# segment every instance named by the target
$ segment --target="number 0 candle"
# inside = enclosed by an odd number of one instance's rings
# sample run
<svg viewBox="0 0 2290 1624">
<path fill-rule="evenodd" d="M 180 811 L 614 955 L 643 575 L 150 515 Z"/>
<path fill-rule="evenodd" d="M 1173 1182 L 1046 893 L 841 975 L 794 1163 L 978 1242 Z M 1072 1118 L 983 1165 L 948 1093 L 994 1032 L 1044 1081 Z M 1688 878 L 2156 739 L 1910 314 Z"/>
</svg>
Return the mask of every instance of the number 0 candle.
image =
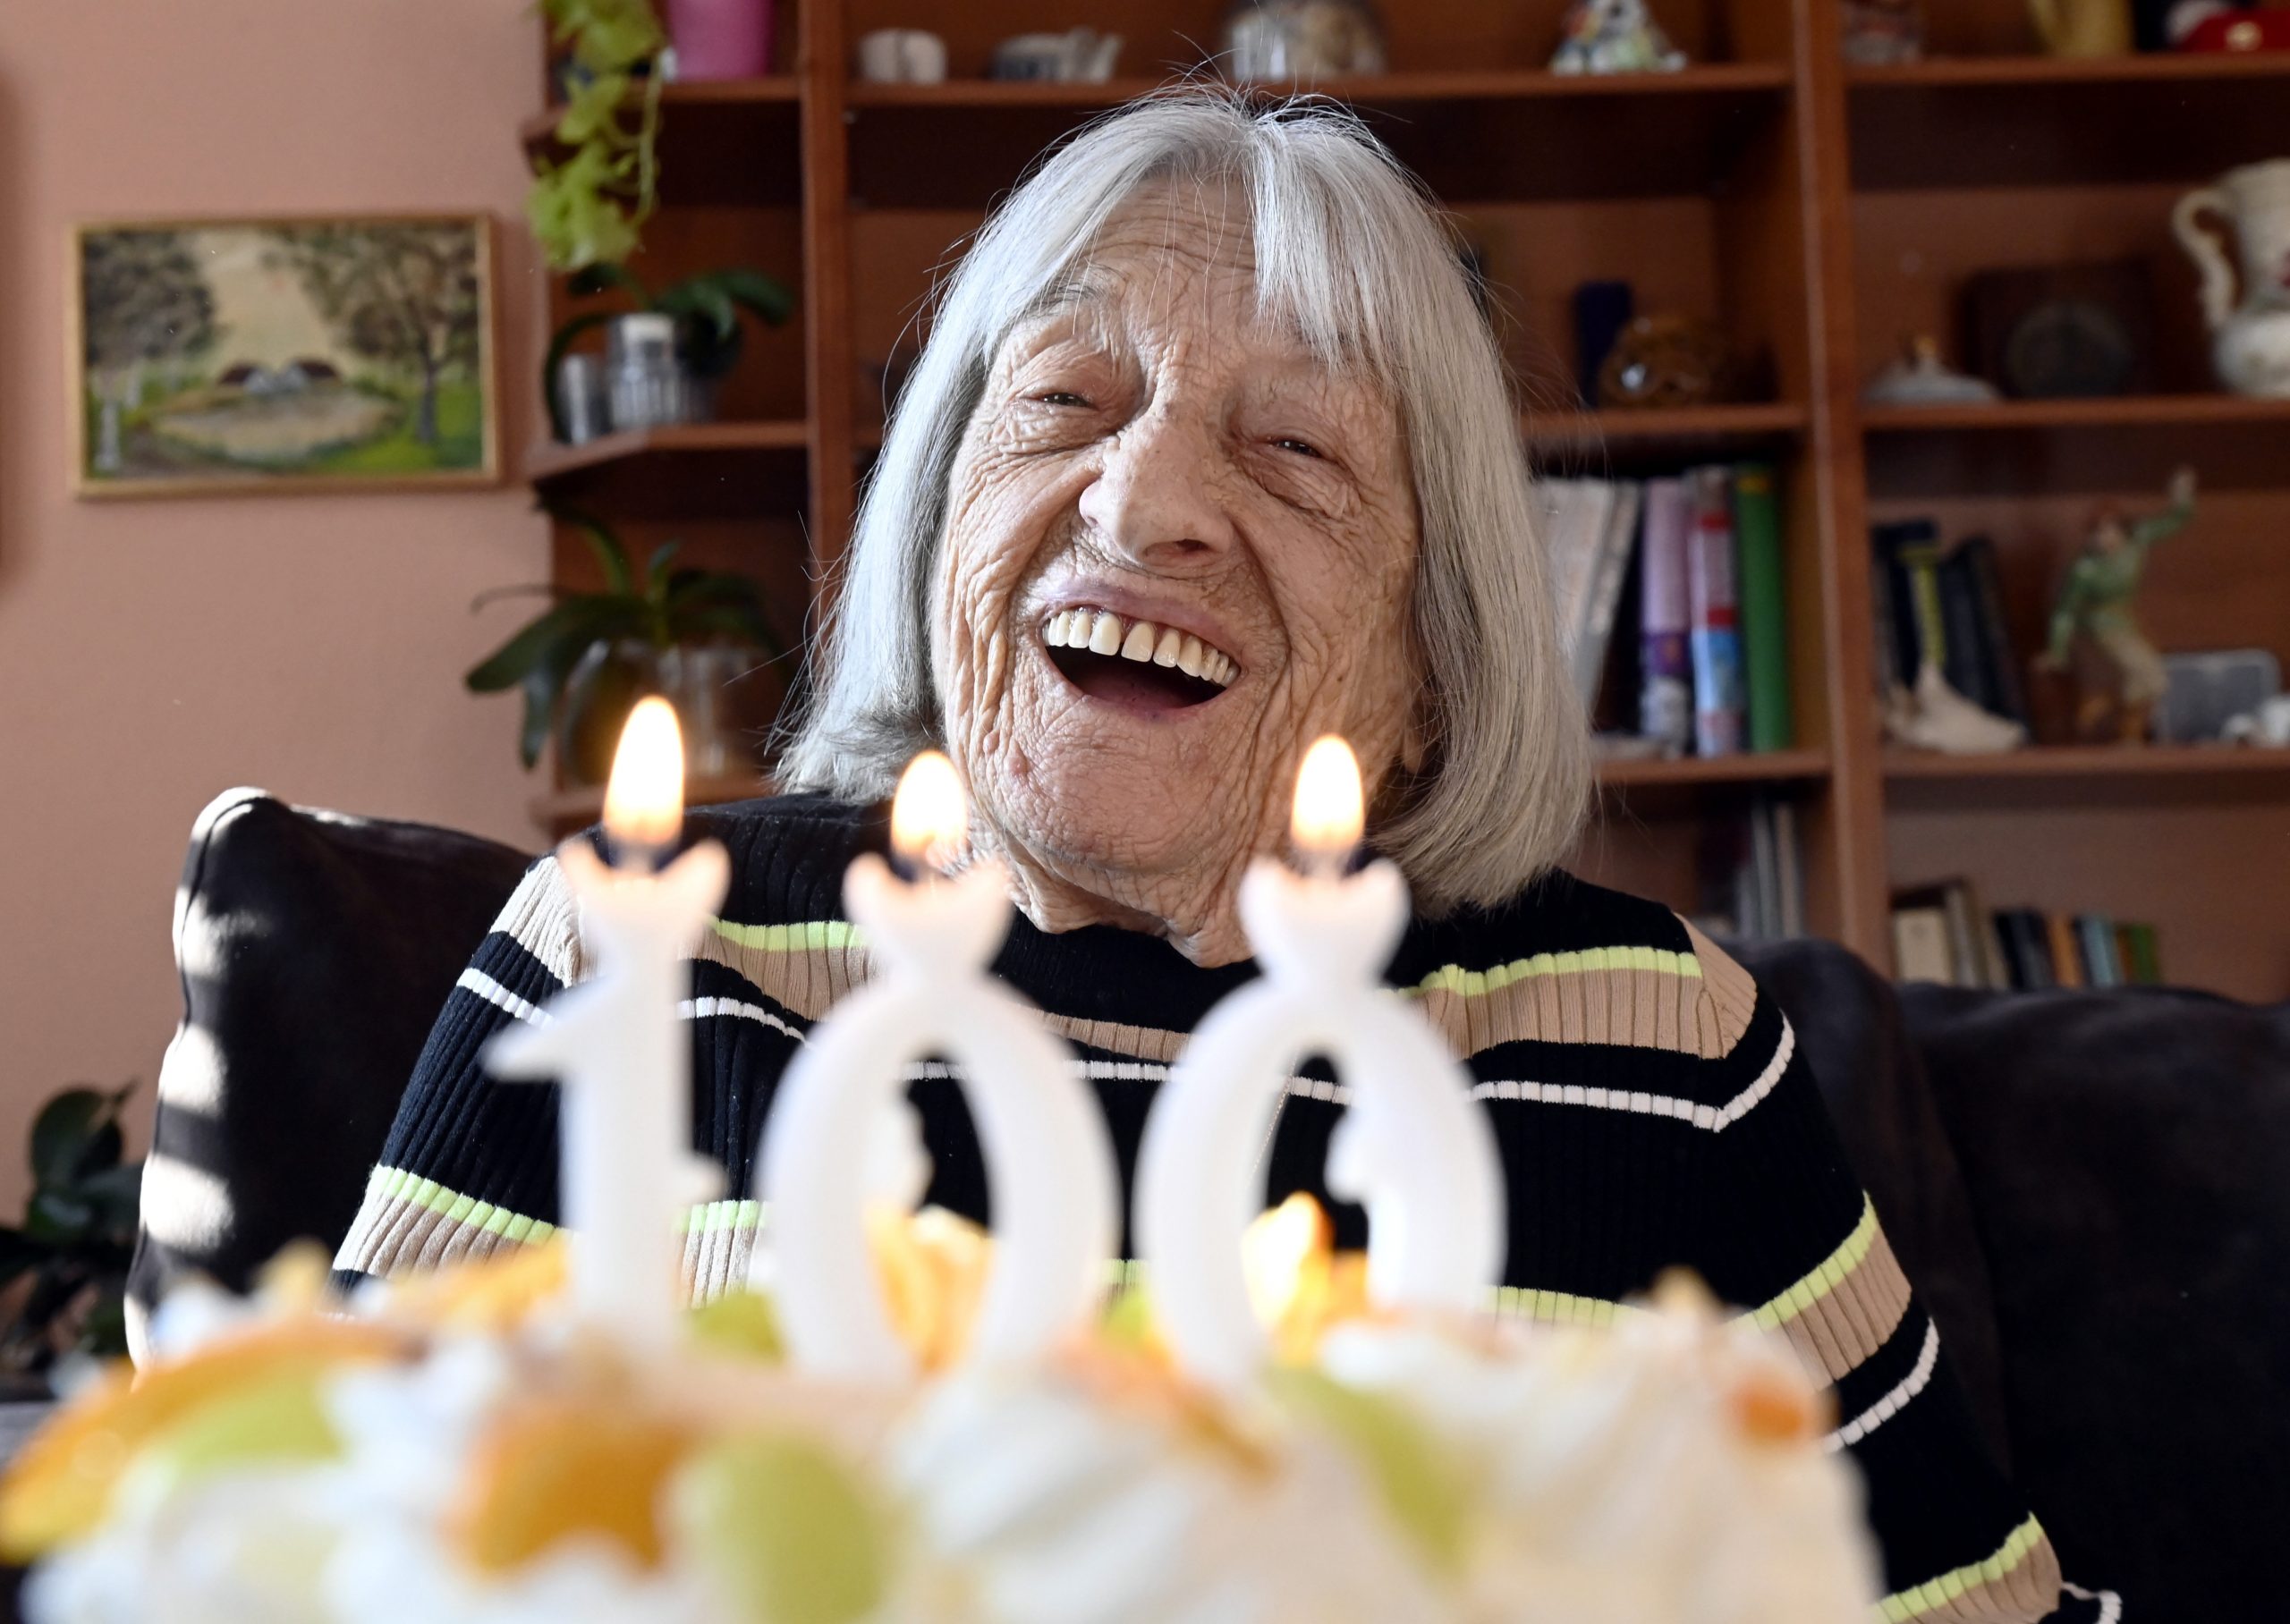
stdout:
<svg viewBox="0 0 2290 1624">
<path fill-rule="evenodd" d="M 1115 1163 L 1098 1106 L 1064 1046 L 1045 1030 L 1040 1015 L 990 977 L 987 967 L 1008 930 L 1012 911 L 1003 867 L 983 860 L 948 878 L 934 872 L 962 851 L 966 820 L 961 783 L 945 757 L 928 751 L 909 766 L 893 808 L 893 847 L 919 877 L 909 884 L 871 852 L 855 859 L 845 875 L 845 906 L 862 934 L 875 975 L 816 1025 L 778 1087 L 759 1159 L 770 1248 L 759 1248 L 750 1275 L 773 1291 L 792 1362 L 818 1374 L 854 1379 L 896 1380 L 913 1367 L 880 1298 L 864 1227 L 864 1205 L 875 1192 L 863 1174 L 893 1113 L 902 1111 L 907 1063 L 945 1053 L 959 1068 L 985 1155 L 995 1221 L 993 1262 L 965 1361 L 1021 1361 L 1047 1352 L 1093 1314 L 1117 1231 Z"/>
<path fill-rule="evenodd" d="M 1263 1201 L 1263 1173 L 1257 1158 L 1267 1122 L 1299 1058 L 1327 1055 L 1348 1086 L 1351 1104 L 1329 1150 L 1329 1188 L 1369 1207 L 1368 1295 L 1380 1308 L 1472 1311 L 1499 1279 L 1505 1229 L 1502 1175 L 1491 1129 L 1471 1095 L 1471 1079 L 1424 1019 L 1378 981 L 1408 922 L 1408 892 L 1396 867 L 1379 859 L 1347 878 L 1342 872 L 1363 830 L 1361 786 L 1356 763 L 1341 739 L 1316 742 L 1302 765 L 1292 833 L 1305 875 L 1267 857 L 1253 861 L 1238 892 L 1241 918 L 1265 973 L 1210 1011 L 1186 1047 L 1147 1121 L 1138 1171 L 1137 1237 L 1158 1320 L 1182 1366 L 1200 1379 L 1234 1388 L 1252 1380 L 1268 1354 L 1268 1341 L 1251 1306 L 1240 1241 Z"/>
</svg>

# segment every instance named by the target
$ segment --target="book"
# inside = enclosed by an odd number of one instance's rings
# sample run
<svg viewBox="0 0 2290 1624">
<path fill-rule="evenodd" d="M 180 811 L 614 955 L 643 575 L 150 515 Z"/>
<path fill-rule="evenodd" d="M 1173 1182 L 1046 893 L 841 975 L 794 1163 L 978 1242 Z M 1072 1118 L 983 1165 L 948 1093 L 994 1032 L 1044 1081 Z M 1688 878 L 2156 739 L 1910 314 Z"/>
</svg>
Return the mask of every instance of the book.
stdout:
<svg viewBox="0 0 2290 1624">
<path fill-rule="evenodd" d="M 2082 952 L 2074 923 L 2068 915 L 2052 914 L 2046 917 L 2045 923 L 2056 985 L 2064 988 L 2079 988 L 2088 985 L 2083 974 Z"/>
<path fill-rule="evenodd" d="M 1550 478 L 1539 486 L 1545 520 L 1544 546 L 1561 645 L 1571 663 L 1579 642 L 1597 551 L 1604 541 L 1605 516 L 1612 500 L 1611 486 L 1597 479 Z"/>
<path fill-rule="evenodd" d="M 1913 519 L 1871 527 L 1877 567 L 1887 572 L 1896 668 L 1901 684 L 1913 688 L 1925 664 L 1936 664 L 1945 675 L 1946 640 L 1938 580 L 1939 552 L 1938 526 L 1930 519 Z"/>
<path fill-rule="evenodd" d="M 2048 991 L 2058 985 L 2058 980 L 2053 968 L 2049 933 L 2042 915 L 2030 908 L 1999 909 L 1995 917 L 1997 932 L 2004 940 L 2013 988 L 2023 991 Z"/>
<path fill-rule="evenodd" d="M 2135 922 L 2124 927 L 2129 938 L 2128 978 L 2133 984 L 2155 985 L 2163 984 L 2158 934 L 2155 926 L 2149 923 Z"/>
<path fill-rule="evenodd" d="M 1777 933 L 1784 937 L 1802 937 L 1806 934 L 1803 866 L 1794 803 L 1783 798 L 1770 802 L 1778 876 L 1778 905 Z"/>
<path fill-rule="evenodd" d="M 2011 991 L 2013 984 L 2008 965 L 1997 934 L 1994 915 L 1985 903 L 1979 884 L 1968 876 L 1957 882 L 1970 921 L 1972 949 L 1969 958 L 1978 976 L 1972 984 L 1995 991 Z"/>
<path fill-rule="evenodd" d="M 1950 556 L 1959 561 L 1974 601 L 1975 619 L 1989 708 L 1994 713 L 2029 726 L 2031 720 L 2020 655 L 2012 641 L 2004 609 L 2000 572 L 1996 544 L 1986 535 L 1975 535 L 1960 542 Z"/>
<path fill-rule="evenodd" d="M 1943 672 L 1952 689 L 1993 715 L 1997 704 L 1990 687 L 1989 663 L 1985 657 L 1977 587 L 1971 575 L 1969 562 L 1953 550 L 1935 562 L 1934 579 L 1943 630 Z"/>
<path fill-rule="evenodd" d="M 1943 909 L 1938 906 L 1896 907 L 1892 915 L 1896 969 L 1899 980 L 1948 983 L 1952 976 L 1946 918 Z"/>
<path fill-rule="evenodd" d="M 1877 548 L 1870 573 L 1872 601 L 1872 665 L 1877 695 L 1881 702 L 1907 681 L 1901 668 L 1891 569 L 1880 548 Z"/>
<path fill-rule="evenodd" d="M 1646 484 L 1641 546 L 1641 665 L 1640 732 L 1674 754 L 1683 753 L 1692 740 L 1693 707 L 1688 640 L 1690 621 L 1686 556 L 1692 514 L 1686 484 L 1682 478 L 1657 478 Z"/>
<path fill-rule="evenodd" d="M 1738 754 L 1743 748 L 1744 704 L 1738 618 L 1738 600 L 1729 477 L 1724 468 L 1703 468 L 1692 474 L 1692 517 L 1687 554 L 1691 653 L 1694 701 L 1694 740 L 1696 755 L 1708 757 Z"/>
<path fill-rule="evenodd" d="M 1643 502 L 1643 482 L 1624 479 L 1612 484 L 1612 499 L 1590 579 L 1581 629 L 1574 647 L 1573 667 L 1577 689 L 1586 714 L 1594 709 L 1607 664 L 1614 622 L 1636 539 Z"/>
<path fill-rule="evenodd" d="M 2088 915 L 2075 916 L 2073 922 L 2077 943 L 2081 952 L 2084 985 L 2097 989 L 2123 985 L 2121 968 L 2116 960 L 2113 923 L 2104 916 Z"/>
<path fill-rule="evenodd" d="M 1772 467 L 1752 462 L 1740 466 L 1734 475 L 1734 513 L 1739 556 L 1740 631 L 1746 680 L 1748 749 L 1754 751 L 1785 750 L 1794 740 L 1780 520 Z"/>
</svg>

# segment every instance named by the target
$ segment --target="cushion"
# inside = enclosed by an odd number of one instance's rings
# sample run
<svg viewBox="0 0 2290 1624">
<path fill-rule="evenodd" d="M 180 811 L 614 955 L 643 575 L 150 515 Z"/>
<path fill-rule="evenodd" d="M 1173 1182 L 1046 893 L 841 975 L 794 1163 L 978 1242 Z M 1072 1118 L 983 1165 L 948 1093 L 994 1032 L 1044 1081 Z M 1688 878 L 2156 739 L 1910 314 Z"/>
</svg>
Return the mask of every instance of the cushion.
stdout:
<svg viewBox="0 0 2290 1624">
<path fill-rule="evenodd" d="M 152 1153 L 143 1186 L 142 1227 L 129 1281 L 131 1327 L 174 1280 L 196 1271 L 236 1291 L 289 1241 L 311 1238 L 331 1251 L 351 1222 L 422 1044 L 455 981 L 528 865 L 526 854 L 484 839 L 420 825 L 360 818 L 290 806 L 258 790 L 233 790 L 208 805 L 196 823 L 175 902 L 174 944 L 185 1009 L 160 1071 Z"/>
<path fill-rule="evenodd" d="M 2261 1009 L 2194 992 L 2153 989 L 2005 995 L 1914 985 L 1902 1002 L 1963 1171 L 1988 1263 L 2006 1364 L 2005 1398 L 2017 1479 L 2050 1528 L 2066 1571 L 2083 1584 L 2119 1588 L 2137 1618 L 2204 1620 L 2264 1617 L 2279 1610 L 2281 1530 L 2290 1520 L 2290 1323 L 2281 1298 L 2290 1270 L 2290 1004 Z"/>
</svg>

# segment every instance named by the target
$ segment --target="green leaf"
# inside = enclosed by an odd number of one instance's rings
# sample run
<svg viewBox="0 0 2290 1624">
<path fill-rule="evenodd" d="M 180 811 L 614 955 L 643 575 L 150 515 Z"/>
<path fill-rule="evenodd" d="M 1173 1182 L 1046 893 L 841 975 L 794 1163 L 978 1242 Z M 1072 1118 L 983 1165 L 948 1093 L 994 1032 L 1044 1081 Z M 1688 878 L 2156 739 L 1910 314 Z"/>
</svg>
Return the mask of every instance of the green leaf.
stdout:
<svg viewBox="0 0 2290 1624">
<path fill-rule="evenodd" d="M 61 1188 L 45 1188 L 36 1190 L 28 1204 L 25 1232 L 30 1239 L 57 1244 L 74 1244 L 89 1234 L 98 1222 L 96 1205 Z"/>
<path fill-rule="evenodd" d="M 69 1187 L 69 1193 L 90 1204 L 99 1228 L 114 1239 L 132 1239 L 138 1221 L 143 1166 L 140 1163 L 114 1165 L 82 1178 Z"/>
<path fill-rule="evenodd" d="M 35 1118 L 30 1142 L 30 1167 L 36 1185 L 64 1184 L 95 1167 L 116 1163 L 119 1154 L 118 1112 L 126 1096 L 124 1089 L 110 1095 L 87 1087 L 62 1090 L 47 1103 Z"/>
<path fill-rule="evenodd" d="M 649 559 L 644 596 L 649 603 L 658 606 L 668 602 L 674 562 L 683 549 L 681 539 L 671 539 L 656 547 Z"/>
<path fill-rule="evenodd" d="M 551 662 L 560 651 L 570 648 L 572 660 L 590 644 L 612 633 L 632 618 L 632 601 L 623 596 L 589 594 L 566 597 L 522 628 L 492 655 L 465 674 L 464 683 L 473 693 L 497 692 L 522 682 L 530 673 Z"/>
<path fill-rule="evenodd" d="M 601 521 L 577 510 L 556 509 L 557 516 L 575 527 L 600 566 L 609 595 L 630 597 L 635 594 L 634 574 L 629 554 L 616 536 Z"/>
<path fill-rule="evenodd" d="M 784 325 L 793 315 L 794 303 L 793 293 L 781 283 L 761 272 L 750 269 L 725 269 L 714 273 L 708 279 L 722 289 L 734 302 L 769 326 Z"/>
<path fill-rule="evenodd" d="M 589 312 L 575 316 L 557 329 L 551 340 L 542 365 L 542 393 L 548 411 L 553 436 L 561 442 L 567 436 L 563 408 L 556 385 L 559 364 L 582 334 L 608 323 L 612 316 L 603 312 Z"/>
<path fill-rule="evenodd" d="M 707 344 L 721 343 L 736 329 L 737 315 L 734 303 L 726 292 L 706 277 L 696 277 L 676 284 L 662 292 L 656 308 L 696 327 L 704 322 L 705 327 L 693 335 Z"/>
<path fill-rule="evenodd" d="M 626 139 L 617 123 L 619 111 L 631 82 L 627 73 L 613 72 L 597 73 L 572 89 L 555 130 L 556 136 L 565 147 L 577 148 L 591 140 L 612 142 Z"/>
</svg>

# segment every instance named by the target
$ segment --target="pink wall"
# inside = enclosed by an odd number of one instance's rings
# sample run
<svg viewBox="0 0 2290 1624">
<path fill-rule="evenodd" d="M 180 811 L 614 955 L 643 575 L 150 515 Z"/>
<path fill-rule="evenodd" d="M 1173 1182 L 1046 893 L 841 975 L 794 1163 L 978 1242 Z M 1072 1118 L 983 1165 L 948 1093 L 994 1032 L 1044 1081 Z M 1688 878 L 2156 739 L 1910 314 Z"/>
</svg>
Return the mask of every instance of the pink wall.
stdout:
<svg viewBox="0 0 2290 1624">
<path fill-rule="evenodd" d="M 70 1081 L 143 1079 L 147 1093 L 178 1011 L 169 943 L 170 909 L 185 837 L 200 806 L 225 787 L 250 782 L 306 803 L 441 822 L 533 845 L 513 745 L 513 701 L 467 697 L 458 674 L 517 620 L 515 605 L 471 616 L 474 593 L 546 571 L 547 537 L 518 487 L 468 494 L 81 503 L 69 497 L 64 228 L 77 216 L 351 210 L 486 210 L 500 219 L 505 458 L 513 470 L 528 435 L 534 260 L 518 219 L 525 176 L 513 127 L 539 101 L 537 24 L 525 0 L 38 0 L 0 5 L 0 1222 L 21 1211 L 24 1127 L 38 1099 Z"/>
</svg>

